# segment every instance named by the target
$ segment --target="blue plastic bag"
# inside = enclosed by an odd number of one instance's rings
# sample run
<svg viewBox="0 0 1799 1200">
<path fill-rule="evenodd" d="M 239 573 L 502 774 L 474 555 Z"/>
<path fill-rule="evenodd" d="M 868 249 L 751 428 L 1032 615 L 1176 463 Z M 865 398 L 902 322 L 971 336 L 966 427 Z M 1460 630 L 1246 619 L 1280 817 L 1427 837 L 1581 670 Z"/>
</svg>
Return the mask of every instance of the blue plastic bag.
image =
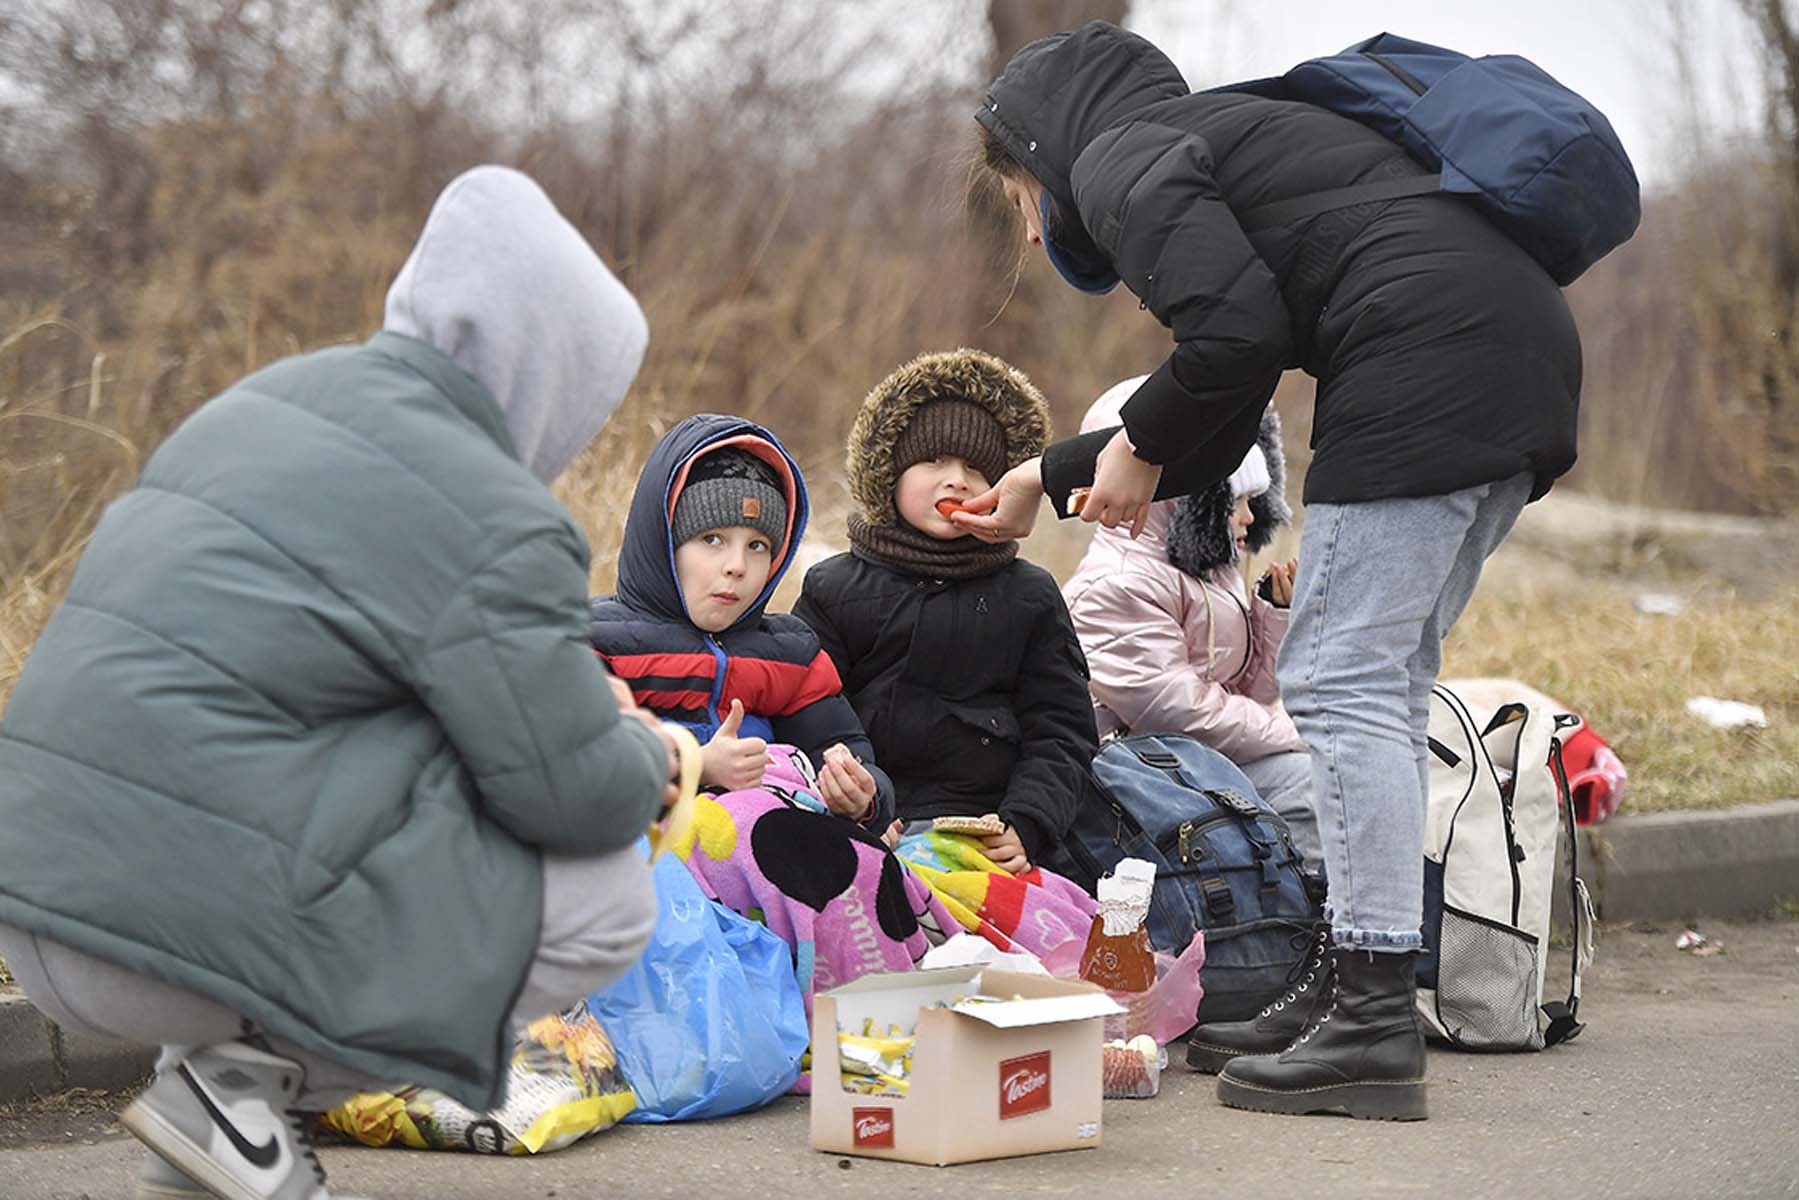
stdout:
<svg viewBox="0 0 1799 1200">
<path fill-rule="evenodd" d="M 811 1035 L 790 948 L 772 932 L 708 899 L 678 857 L 664 853 L 652 868 L 660 906 L 657 926 L 643 958 L 620 979 L 588 997 L 587 1004 L 613 1042 L 623 1074 L 638 1098 L 638 1107 L 624 1120 L 639 1123 L 697 1120 L 759 1108 L 793 1088 Z"/>
</svg>

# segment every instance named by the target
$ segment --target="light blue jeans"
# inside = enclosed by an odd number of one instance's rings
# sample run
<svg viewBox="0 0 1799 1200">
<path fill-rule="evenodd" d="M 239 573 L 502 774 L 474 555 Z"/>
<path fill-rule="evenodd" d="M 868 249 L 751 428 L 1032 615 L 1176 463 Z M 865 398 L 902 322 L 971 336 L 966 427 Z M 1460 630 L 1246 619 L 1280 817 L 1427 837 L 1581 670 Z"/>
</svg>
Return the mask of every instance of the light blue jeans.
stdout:
<svg viewBox="0 0 1799 1200">
<path fill-rule="evenodd" d="M 1441 644 L 1475 590 L 1484 562 L 1509 533 L 1529 496 L 1533 479 L 1528 474 L 1446 495 L 1307 506 L 1290 625 L 1276 660 L 1284 705 L 1313 754 L 1314 800 L 1328 877 L 1327 914 L 1336 944 L 1391 951 L 1415 950 L 1422 945 L 1422 866 L 1428 772 L 1426 743 L 1430 694 L 1441 664 Z"/>
</svg>

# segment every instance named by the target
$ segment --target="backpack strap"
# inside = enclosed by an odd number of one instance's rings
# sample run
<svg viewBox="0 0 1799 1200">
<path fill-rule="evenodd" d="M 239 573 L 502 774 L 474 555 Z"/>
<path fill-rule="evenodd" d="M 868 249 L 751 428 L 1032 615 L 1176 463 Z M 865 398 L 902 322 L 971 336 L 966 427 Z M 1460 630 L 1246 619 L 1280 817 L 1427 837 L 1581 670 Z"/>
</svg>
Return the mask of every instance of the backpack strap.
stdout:
<svg viewBox="0 0 1799 1200">
<path fill-rule="evenodd" d="M 1550 758 L 1557 786 L 1559 806 L 1565 818 L 1569 844 L 1570 914 L 1574 935 L 1574 948 L 1571 958 L 1571 982 L 1567 1001 L 1551 1001 L 1540 1006 L 1549 1023 L 1544 1032 L 1545 1047 L 1574 1039 L 1585 1027 L 1577 1018 L 1583 970 L 1592 963 L 1593 955 L 1593 913 L 1589 894 L 1579 874 L 1578 832 L 1562 752 L 1560 734 L 1551 738 Z"/>
<path fill-rule="evenodd" d="M 1303 220 L 1326 212 L 1359 204 L 1438 193 L 1441 189 L 1441 175 L 1429 174 L 1332 189 L 1261 205 L 1238 216 L 1238 224 L 1246 234 Z"/>
<path fill-rule="evenodd" d="M 1200 878 L 1199 884 L 1204 904 L 1217 926 L 1235 924 L 1235 902 L 1229 884 L 1222 876 L 1214 874 Z"/>
<path fill-rule="evenodd" d="M 1512 722 L 1528 719 L 1530 710 L 1528 706 L 1522 703 L 1515 702 L 1502 705 L 1494 712 L 1486 726 L 1479 735 L 1483 740 L 1495 731 Z"/>
<path fill-rule="evenodd" d="M 1261 891 L 1265 894 L 1272 894 L 1278 891 L 1280 884 L 1279 865 L 1275 859 L 1276 844 L 1262 836 L 1257 823 L 1269 815 L 1243 796 L 1231 789 L 1206 789 L 1204 793 L 1226 813 L 1236 819 L 1260 867 L 1261 875 Z"/>
<path fill-rule="evenodd" d="M 1427 736 L 1427 745 L 1430 753 L 1434 755 L 1446 765 L 1452 769 L 1460 766 L 1461 758 L 1436 738 Z"/>
</svg>

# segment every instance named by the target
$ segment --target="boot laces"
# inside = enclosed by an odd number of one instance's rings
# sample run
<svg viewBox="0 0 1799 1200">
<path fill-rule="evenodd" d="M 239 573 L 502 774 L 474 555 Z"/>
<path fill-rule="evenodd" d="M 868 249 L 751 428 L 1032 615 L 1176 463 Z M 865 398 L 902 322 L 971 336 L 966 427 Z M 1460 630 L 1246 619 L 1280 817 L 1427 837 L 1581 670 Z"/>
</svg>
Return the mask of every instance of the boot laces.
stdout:
<svg viewBox="0 0 1799 1200">
<path fill-rule="evenodd" d="M 1315 980 L 1318 967 L 1322 961 L 1322 945 L 1328 937 L 1330 931 L 1326 928 L 1320 930 L 1311 940 L 1307 954 L 1290 969 L 1287 979 L 1290 987 L 1283 995 L 1262 1010 L 1258 1017 L 1264 1019 L 1279 1011 L 1283 1011 L 1287 1005 L 1296 1003 Z"/>
<path fill-rule="evenodd" d="M 1292 1045 L 1296 1046 L 1308 1042 L 1313 1035 L 1329 1022 L 1334 1011 L 1338 993 L 1338 985 L 1333 977 L 1328 999 L 1321 1014 L 1314 1019 Z"/>
</svg>

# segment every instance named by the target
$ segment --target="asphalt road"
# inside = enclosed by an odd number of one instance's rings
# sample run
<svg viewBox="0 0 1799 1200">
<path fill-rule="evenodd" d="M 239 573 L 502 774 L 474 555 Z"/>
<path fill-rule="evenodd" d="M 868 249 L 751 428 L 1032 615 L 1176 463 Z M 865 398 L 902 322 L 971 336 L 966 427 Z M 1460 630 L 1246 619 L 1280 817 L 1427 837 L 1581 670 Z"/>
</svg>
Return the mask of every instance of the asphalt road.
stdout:
<svg viewBox="0 0 1799 1200">
<path fill-rule="evenodd" d="M 539 1161 L 332 1147 L 323 1152 L 335 1189 L 385 1200 L 474 1200 L 487 1197 L 622 1200 L 647 1197 L 987 1195 L 1138 1196 L 1521 1197 L 1534 1195 L 1673 1198 L 1799 1196 L 1799 921 L 1706 925 L 1724 953 L 1702 958 L 1673 949 L 1679 927 L 1609 929 L 1582 1007 L 1590 1027 L 1577 1042 L 1538 1055 L 1482 1056 L 1442 1052 L 1431 1057 L 1429 1122 L 1401 1125 L 1324 1117 L 1294 1118 L 1237 1112 L 1216 1105 L 1210 1079 L 1172 1068 L 1156 1100 L 1107 1102 L 1102 1146 L 1095 1150 L 942 1169 L 837 1158 L 808 1150 L 805 1102 L 789 1099 L 749 1116 L 684 1127 L 622 1127 Z M 142 1150 L 109 1119 L 117 1097 L 0 1112 L 0 1196 L 10 1200 L 93 1200 L 127 1196 Z"/>
</svg>

